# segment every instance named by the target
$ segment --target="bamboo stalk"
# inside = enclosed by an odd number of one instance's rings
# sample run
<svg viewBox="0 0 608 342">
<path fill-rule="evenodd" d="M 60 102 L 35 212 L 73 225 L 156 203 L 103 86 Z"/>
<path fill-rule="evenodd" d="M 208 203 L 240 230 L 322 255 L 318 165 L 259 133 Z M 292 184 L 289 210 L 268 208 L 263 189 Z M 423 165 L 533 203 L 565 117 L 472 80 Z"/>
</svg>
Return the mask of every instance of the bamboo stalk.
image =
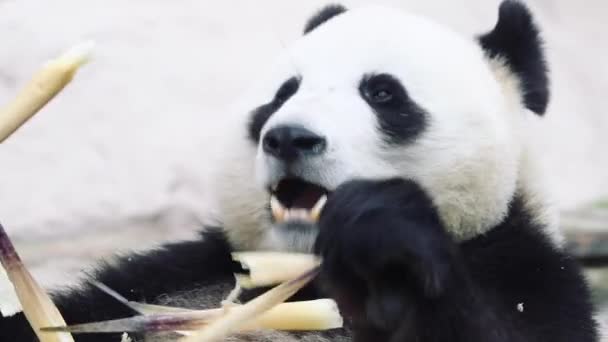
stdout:
<svg viewBox="0 0 608 342">
<path fill-rule="evenodd" d="M 66 326 L 59 326 L 43 328 L 44 331 L 68 331 L 74 333 L 150 332 L 177 332 L 183 335 L 191 336 L 191 331 L 218 330 L 218 325 L 224 321 L 237 319 L 231 317 L 243 310 L 248 311 L 245 315 L 249 315 L 250 319 L 245 318 L 233 326 L 227 327 L 233 331 L 242 332 L 263 329 L 301 331 L 327 330 L 342 327 L 343 321 L 336 303 L 330 299 L 325 299 L 297 302 L 281 303 L 313 278 L 318 267 L 317 258 L 313 256 L 299 255 L 293 255 L 282 253 L 278 255 L 261 252 L 249 252 L 245 259 L 255 256 L 262 260 L 266 266 L 273 261 L 286 261 L 282 257 L 290 256 L 298 260 L 307 260 L 306 264 L 310 265 L 309 261 L 314 260 L 314 267 L 308 268 L 308 272 L 300 272 L 300 277 L 281 285 L 244 305 L 229 303 L 221 308 L 202 310 L 194 310 L 182 308 L 138 303 L 130 301 L 104 284 L 94 281 L 90 282 L 105 293 L 142 315 L 128 318 Z M 255 316 L 250 314 L 256 312 Z"/>
<path fill-rule="evenodd" d="M 70 333 L 43 333 L 40 329 L 47 326 L 65 325 L 66 324 L 58 310 L 48 295 L 39 285 L 31 275 L 22 262 L 7 234 L 0 223 L 0 261 L 15 289 L 17 295 L 22 305 L 24 314 L 32 327 L 40 342 L 75 342 Z"/>
<path fill-rule="evenodd" d="M 42 331 L 53 332 L 90 333 L 154 332 L 194 331 L 203 329 L 216 320 L 220 319 L 231 310 L 241 305 L 236 305 L 232 307 L 203 310 L 188 310 L 157 306 L 158 313 L 106 321 L 80 324 L 68 326 L 48 327 L 42 328 Z M 342 327 L 343 321 L 336 304 L 331 298 L 308 301 L 283 303 L 279 304 L 237 329 L 241 331 L 264 329 L 298 331 L 316 331 L 332 329 Z"/>
<path fill-rule="evenodd" d="M 0 144 L 4 141 L 22 125 L 41 109 L 71 81 L 77 70 L 89 60 L 90 52 L 93 46 L 93 42 L 88 42 L 74 47 L 55 60 L 50 61 L 41 68 L 33 77 L 30 81 L 17 95 L 12 102 L 8 103 L 4 108 L 0 109 Z"/>
</svg>

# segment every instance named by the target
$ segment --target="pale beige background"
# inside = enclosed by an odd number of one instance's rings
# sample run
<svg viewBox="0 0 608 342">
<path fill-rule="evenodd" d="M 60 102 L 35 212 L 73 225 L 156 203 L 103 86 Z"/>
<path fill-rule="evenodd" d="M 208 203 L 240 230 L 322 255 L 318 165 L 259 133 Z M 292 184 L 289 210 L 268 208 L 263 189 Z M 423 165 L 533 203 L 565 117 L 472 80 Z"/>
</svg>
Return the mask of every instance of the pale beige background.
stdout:
<svg viewBox="0 0 608 342">
<path fill-rule="evenodd" d="M 226 108 L 269 62 L 275 54 L 298 35 L 306 18 L 325 1 L 247 0 L 51 0 L 0 0 L 0 103 L 7 102 L 39 65 L 79 40 L 94 39 L 97 43 L 94 62 L 87 66 L 68 89 L 7 143 L 0 146 L 0 219 L 41 281 L 50 286 L 74 279 L 75 272 L 95 258 L 133 247 L 143 248 L 160 241 L 187 237 L 213 210 L 213 195 L 210 190 L 210 157 L 220 152 L 216 140 L 230 133 L 223 120 Z M 546 151 L 543 161 L 558 204 L 566 211 L 608 194 L 608 115 L 604 112 L 608 104 L 608 23 L 608 1 L 535 0 L 529 2 L 544 30 L 553 77 L 553 105 L 540 126 L 536 143 Z M 432 16 L 469 36 L 489 29 L 494 24 L 499 0 L 389 0 L 385 1 L 350 1 L 346 3 L 387 3 Z"/>
</svg>

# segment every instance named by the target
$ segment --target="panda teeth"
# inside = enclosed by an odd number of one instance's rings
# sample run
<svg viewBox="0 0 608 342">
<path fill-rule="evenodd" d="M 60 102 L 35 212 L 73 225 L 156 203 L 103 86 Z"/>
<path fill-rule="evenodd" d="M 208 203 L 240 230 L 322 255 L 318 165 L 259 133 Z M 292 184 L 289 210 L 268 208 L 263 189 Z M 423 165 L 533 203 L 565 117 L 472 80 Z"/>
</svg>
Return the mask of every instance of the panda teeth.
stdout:
<svg viewBox="0 0 608 342">
<path fill-rule="evenodd" d="M 310 211 L 310 216 L 313 222 L 317 222 L 319 219 L 321 213 L 327 201 L 327 195 L 322 195 Z"/>
<path fill-rule="evenodd" d="M 281 223 L 293 220 L 294 221 L 300 221 L 313 223 L 317 222 L 324 207 L 327 201 L 327 196 L 325 195 L 321 196 L 312 209 L 296 208 L 285 208 L 282 204 L 273 194 L 270 199 L 270 204 L 272 215 L 277 223 Z"/>
<path fill-rule="evenodd" d="M 272 195 L 270 199 L 270 203 L 272 214 L 276 222 L 283 222 L 287 220 L 287 215 L 288 217 L 289 210 L 284 207 L 277 198 L 273 195 Z"/>
<path fill-rule="evenodd" d="M 287 215 L 287 220 L 291 220 L 309 222 L 310 220 L 310 215 L 308 210 L 304 209 L 298 209 L 292 209 L 288 210 Z"/>
</svg>

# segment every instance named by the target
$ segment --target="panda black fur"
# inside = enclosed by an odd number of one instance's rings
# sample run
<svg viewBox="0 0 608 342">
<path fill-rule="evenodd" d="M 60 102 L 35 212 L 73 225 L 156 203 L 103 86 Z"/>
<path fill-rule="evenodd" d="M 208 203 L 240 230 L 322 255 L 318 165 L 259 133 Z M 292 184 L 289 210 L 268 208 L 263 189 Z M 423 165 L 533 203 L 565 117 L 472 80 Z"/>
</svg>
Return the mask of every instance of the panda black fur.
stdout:
<svg viewBox="0 0 608 342">
<path fill-rule="evenodd" d="M 535 176 L 534 158 L 527 148 L 524 134 L 528 112 L 545 113 L 549 97 L 548 76 L 539 34 L 527 8 L 519 2 L 507 0 L 501 4 L 497 26 L 476 40 L 466 39 L 426 19 L 377 6 L 351 10 L 335 4 L 322 10 L 306 24 L 304 36 L 278 61 L 276 71 L 246 98 L 238 132 L 228 151 L 219 183 L 227 186 L 218 197 L 223 210 L 223 227 L 204 229 L 199 240 L 169 244 L 148 253 L 129 256 L 101 266 L 91 276 L 132 300 L 192 307 L 216 307 L 233 285 L 231 251 L 249 249 L 316 251 L 324 260 L 320 278 L 291 299 L 296 300 L 332 296 L 347 319 L 348 330 L 303 334 L 260 332 L 231 338 L 235 341 L 439 341 L 467 342 L 598 341 L 588 289 L 577 263 L 563 251 L 554 235 L 555 222 Z M 269 190 L 280 192 L 281 182 L 290 182 L 291 190 L 306 186 L 325 189 L 330 195 L 317 226 L 296 222 L 277 222 L 269 212 Z M 53 297 L 69 324 L 132 316 L 130 310 L 87 283 L 76 289 L 56 293 Z M 0 320 L 0 341 L 30 342 L 36 339 L 21 314 Z M 102 335 L 77 335 L 77 342 L 118 341 L 120 336 Z M 169 337 L 147 337 L 145 341 L 165 340 Z M 251 173 L 257 174 L 258 183 L 251 182 Z"/>
</svg>

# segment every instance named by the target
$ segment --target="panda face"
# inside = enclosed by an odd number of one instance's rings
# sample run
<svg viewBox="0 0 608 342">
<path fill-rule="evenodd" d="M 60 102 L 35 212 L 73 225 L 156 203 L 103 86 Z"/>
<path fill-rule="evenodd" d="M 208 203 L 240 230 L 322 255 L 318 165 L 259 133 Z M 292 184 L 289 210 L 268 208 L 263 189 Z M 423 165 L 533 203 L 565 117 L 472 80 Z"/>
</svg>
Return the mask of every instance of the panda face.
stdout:
<svg viewBox="0 0 608 342">
<path fill-rule="evenodd" d="M 364 7 L 337 15 L 305 35 L 281 56 L 269 78 L 258 83 L 245 101 L 250 107 L 241 121 L 243 132 L 230 148 L 220 182 L 225 187 L 219 191 L 223 222 L 233 243 L 238 248 L 272 249 L 310 252 L 317 233 L 311 218 L 335 188 L 348 180 L 359 178 L 373 179 L 403 177 L 418 182 L 431 196 L 446 226 L 458 240 L 469 238 L 500 223 L 517 188 L 521 142 L 518 132 L 525 115 L 518 82 L 499 60 L 490 61 L 478 43 L 424 18 L 382 7 Z"/>
</svg>

